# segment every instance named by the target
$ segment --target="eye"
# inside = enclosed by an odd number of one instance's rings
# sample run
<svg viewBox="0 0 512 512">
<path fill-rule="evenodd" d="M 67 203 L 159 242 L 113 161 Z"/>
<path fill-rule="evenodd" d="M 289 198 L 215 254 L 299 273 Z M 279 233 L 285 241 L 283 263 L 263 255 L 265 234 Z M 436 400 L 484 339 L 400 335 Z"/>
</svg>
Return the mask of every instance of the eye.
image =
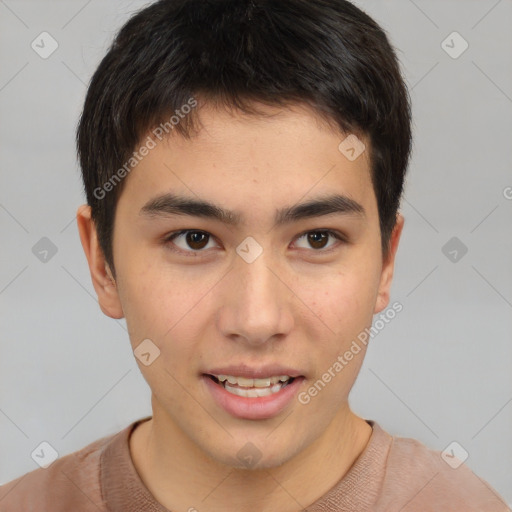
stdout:
<svg viewBox="0 0 512 512">
<path fill-rule="evenodd" d="M 164 243 L 170 246 L 171 250 L 182 253 L 187 253 L 194 256 L 194 253 L 205 252 L 203 249 L 209 249 L 208 245 L 211 240 L 212 235 L 206 232 L 197 230 L 182 230 L 171 234 L 164 239 Z M 344 236 L 332 230 L 314 230 L 302 234 L 296 240 L 305 239 L 308 244 L 317 252 L 327 252 L 331 249 L 333 244 L 326 245 L 330 237 L 342 242 L 347 242 Z"/>
<path fill-rule="evenodd" d="M 326 248 L 331 249 L 333 244 L 326 246 L 326 242 L 328 242 L 330 236 L 331 237 L 341 242 L 346 242 L 346 239 L 342 235 L 330 230 L 316 230 L 307 232 L 298 237 L 297 240 L 305 239 L 308 244 L 316 250 L 321 250 Z"/>
<path fill-rule="evenodd" d="M 183 230 L 172 234 L 165 238 L 165 243 L 177 246 L 179 249 L 170 248 L 178 252 L 192 253 L 197 252 L 205 252 L 201 250 L 207 248 L 208 243 L 212 235 L 206 232 L 195 230 Z M 181 244 L 175 242 L 179 240 Z"/>
</svg>

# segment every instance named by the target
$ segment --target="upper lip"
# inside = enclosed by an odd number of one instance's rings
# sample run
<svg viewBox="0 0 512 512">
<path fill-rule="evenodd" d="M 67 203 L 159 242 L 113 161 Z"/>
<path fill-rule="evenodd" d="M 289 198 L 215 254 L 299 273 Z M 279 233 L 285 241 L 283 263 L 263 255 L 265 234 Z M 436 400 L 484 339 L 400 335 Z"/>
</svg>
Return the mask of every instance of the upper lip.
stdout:
<svg viewBox="0 0 512 512">
<path fill-rule="evenodd" d="M 237 377 L 253 378 L 254 379 L 276 376 L 286 375 L 294 378 L 297 377 L 303 376 L 303 372 L 297 369 L 276 364 L 272 364 L 258 367 L 258 368 L 248 366 L 244 364 L 233 365 L 222 367 L 215 367 L 204 372 L 205 375 L 225 375 Z"/>
</svg>

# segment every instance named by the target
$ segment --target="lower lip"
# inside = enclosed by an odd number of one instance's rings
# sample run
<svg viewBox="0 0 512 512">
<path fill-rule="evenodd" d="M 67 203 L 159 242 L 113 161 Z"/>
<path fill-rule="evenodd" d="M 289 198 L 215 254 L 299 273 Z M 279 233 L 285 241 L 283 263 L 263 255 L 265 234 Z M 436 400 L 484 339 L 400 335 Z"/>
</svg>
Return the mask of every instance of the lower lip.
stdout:
<svg viewBox="0 0 512 512">
<path fill-rule="evenodd" d="M 272 418 L 282 412 L 295 396 L 304 378 L 300 377 L 295 378 L 293 382 L 287 385 L 278 392 L 268 396 L 251 398 L 238 396 L 229 392 L 221 385 L 214 382 L 210 377 L 203 375 L 202 377 L 204 382 L 217 404 L 221 406 L 224 410 L 233 416 L 238 418 L 255 420 Z"/>
</svg>

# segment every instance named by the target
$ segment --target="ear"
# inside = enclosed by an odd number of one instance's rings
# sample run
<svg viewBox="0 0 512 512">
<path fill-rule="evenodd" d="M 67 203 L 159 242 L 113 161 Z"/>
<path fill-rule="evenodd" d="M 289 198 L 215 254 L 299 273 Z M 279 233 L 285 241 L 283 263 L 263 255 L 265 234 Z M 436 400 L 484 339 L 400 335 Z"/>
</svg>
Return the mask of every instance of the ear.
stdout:
<svg viewBox="0 0 512 512">
<path fill-rule="evenodd" d="M 390 247 L 388 256 L 383 265 L 375 309 L 374 314 L 378 313 L 383 310 L 388 306 L 389 302 L 391 284 L 393 276 L 395 259 L 396 254 L 405 219 L 399 212 L 397 215 L 395 226 L 390 237 Z"/>
<path fill-rule="evenodd" d="M 93 285 L 98 297 L 98 302 L 103 313 L 108 316 L 115 319 L 123 318 L 124 316 L 116 284 L 98 241 L 97 232 L 96 227 L 91 215 L 91 208 L 87 205 L 83 205 L 79 207 L 76 215 L 78 228 L 81 241 L 88 263 Z"/>
</svg>

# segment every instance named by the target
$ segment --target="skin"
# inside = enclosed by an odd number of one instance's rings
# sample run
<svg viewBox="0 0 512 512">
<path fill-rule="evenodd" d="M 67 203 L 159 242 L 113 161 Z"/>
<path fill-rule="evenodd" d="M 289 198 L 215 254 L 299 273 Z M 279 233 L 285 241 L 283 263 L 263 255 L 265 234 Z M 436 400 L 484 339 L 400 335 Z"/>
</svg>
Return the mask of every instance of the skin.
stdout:
<svg viewBox="0 0 512 512">
<path fill-rule="evenodd" d="M 152 392 L 153 419 L 141 424 L 130 438 L 130 451 L 136 468 L 147 488 L 164 507 L 177 512 L 194 507 L 200 512 L 253 511 L 296 511 L 311 505 L 343 477 L 367 445 L 372 427 L 349 409 L 348 396 L 364 360 L 365 348 L 305 406 L 295 399 L 276 417 L 258 420 L 234 418 L 214 402 L 201 377 L 201 373 L 216 366 L 244 363 L 254 367 L 277 362 L 298 369 L 306 377 L 299 391 L 306 391 L 350 346 L 359 333 L 371 325 L 373 316 L 388 307 L 395 257 L 404 221 L 398 213 L 388 258 L 382 258 L 377 202 L 371 183 L 368 150 L 351 162 L 337 148 L 346 135 L 323 123 L 312 110 L 301 106 L 283 109 L 264 107 L 272 117 L 251 116 L 206 105 L 200 107 L 201 130 L 188 141 L 175 132 L 165 141 L 159 142 L 127 177 L 116 211 L 113 242 L 115 281 L 102 255 L 88 206 L 84 205 L 77 212 L 79 232 L 101 309 L 112 318 L 126 317 L 132 350 L 149 337 L 161 353 L 149 367 L 136 360 Z M 139 212 L 149 199 L 170 192 L 207 200 L 245 216 L 245 224 L 231 226 L 212 219 L 177 215 L 146 216 Z M 338 214 L 303 219 L 288 225 L 274 227 L 274 213 L 278 209 L 334 192 L 348 196 L 364 206 L 365 216 Z M 189 253 L 175 253 L 164 236 L 183 229 L 198 230 L 211 234 L 196 254 L 184 235 L 174 240 L 175 248 Z M 250 265 L 235 253 L 238 245 L 250 235 L 263 247 L 263 253 Z M 249 441 L 258 448 L 262 458 L 249 470 L 236 460 L 237 452 Z M 331 237 L 314 245 L 303 232 L 333 230 L 348 237 L 345 243 Z"/>
</svg>

